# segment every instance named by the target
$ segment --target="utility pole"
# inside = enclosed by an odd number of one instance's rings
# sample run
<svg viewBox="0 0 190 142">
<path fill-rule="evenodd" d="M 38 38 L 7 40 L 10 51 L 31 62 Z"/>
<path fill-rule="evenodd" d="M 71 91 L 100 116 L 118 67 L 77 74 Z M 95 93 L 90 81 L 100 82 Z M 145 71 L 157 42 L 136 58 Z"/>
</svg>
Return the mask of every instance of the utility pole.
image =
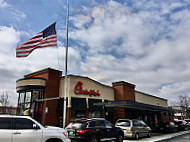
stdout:
<svg viewBox="0 0 190 142">
<path fill-rule="evenodd" d="M 65 128 L 66 122 L 66 111 L 67 107 L 66 109 L 67 105 L 66 107 L 67 93 L 67 67 L 68 53 L 68 26 L 69 22 L 68 24 L 69 14 L 69 0 L 67 0 L 67 9 L 66 24 L 66 46 L 65 61 L 65 89 L 64 87 L 65 91 L 64 98 L 63 113 L 63 128 Z"/>
</svg>

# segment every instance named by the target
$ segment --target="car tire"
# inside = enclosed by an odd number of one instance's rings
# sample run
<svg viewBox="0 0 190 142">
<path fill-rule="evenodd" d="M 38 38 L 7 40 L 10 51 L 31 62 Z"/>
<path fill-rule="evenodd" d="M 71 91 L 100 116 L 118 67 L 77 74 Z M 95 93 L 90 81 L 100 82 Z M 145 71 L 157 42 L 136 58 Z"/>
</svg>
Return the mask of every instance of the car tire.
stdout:
<svg viewBox="0 0 190 142">
<path fill-rule="evenodd" d="M 148 138 L 152 137 L 151 136 L 151 132 L 149 131 L 147 135 Z"/>
<path fill-rule="evenodd" d="M 91 142 L 99 142 L 98 138 L 94 135 L 92 135 L 90 141 Z"/>
<path fill-rule="evenodd" d="M 136 133 L 135 135 L 135 139 L 138 140 L 139 140 L 139 133 Z"/>
<path fill-rule="evenodd" d="M 45 142 L 62 142 L 62 140 L 58 139 L 53 139 L 55 138 L 51 139 L 50 139 Z"/>
<path fill-rule="evenodd" d="M 123 142 L 123 135 L 119 134 L 119 136 L 117 138 L 116 142 Z"/>
</svg>

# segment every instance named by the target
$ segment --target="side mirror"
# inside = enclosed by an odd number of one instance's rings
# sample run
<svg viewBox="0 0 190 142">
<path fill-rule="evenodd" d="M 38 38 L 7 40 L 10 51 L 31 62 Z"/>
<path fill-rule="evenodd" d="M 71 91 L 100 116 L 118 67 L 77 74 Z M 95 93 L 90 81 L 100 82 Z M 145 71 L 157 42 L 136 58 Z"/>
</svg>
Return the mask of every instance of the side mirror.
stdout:
<svg viewBox="0 0 190 142">
<path fill-rule="evenodd" d="M 33 124 L 33 129 L 37 129 L 36 130 L 41 128 L 36 124 Z"/>
</svg>

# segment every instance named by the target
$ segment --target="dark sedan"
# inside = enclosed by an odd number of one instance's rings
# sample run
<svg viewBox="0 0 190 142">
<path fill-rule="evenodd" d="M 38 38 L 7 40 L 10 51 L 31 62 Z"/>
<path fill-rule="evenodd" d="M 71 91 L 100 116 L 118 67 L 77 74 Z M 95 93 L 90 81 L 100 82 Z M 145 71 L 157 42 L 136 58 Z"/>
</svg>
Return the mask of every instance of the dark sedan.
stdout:
<svg viewBox="0 0 190 142">
<path fill-rule="evenodd" d="M 178 125 L 174 124 L 176 123 L 170 122 L 164 122 L 160 124 L 157 124 L 156 126 L 157 130 L 168 133 L 173 133 L 178 131 Z"/>
<path fill-rule="evenodd" d="M 179 130 L 189 130 L 190 128 L 190 126 L 186 121 L 182 120 L 175 120 L 174 122 L 177 126 L 178 124 Z"/>
<path fill-rule="evenodd" d="M 66 128 L 67 129 L 69 138 L 73 141 L 93 142 L 106 141 L 112 141 L 123 142 L 123 138 L 124 134 L 122 130 L 122 129 L 119 128 L 114 126 L 113 124 L 106 120 L 101 118 L 97 119 L 92 119 L 72 121 Z"/>
</svg>

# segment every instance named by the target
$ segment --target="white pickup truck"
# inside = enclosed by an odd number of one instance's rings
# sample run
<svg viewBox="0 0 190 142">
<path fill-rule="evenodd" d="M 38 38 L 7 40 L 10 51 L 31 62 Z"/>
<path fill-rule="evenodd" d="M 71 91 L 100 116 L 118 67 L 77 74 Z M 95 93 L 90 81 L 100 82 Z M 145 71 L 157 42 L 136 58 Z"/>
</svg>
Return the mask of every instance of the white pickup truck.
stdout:
<svg viewBox="0 0 190 142">
<path fill-rule="evenodd" d="M 0 115 L 0 142 L 71 142 L 71 141 L 67 136 L 67 132 L 65 129 L 57 127 L 45 127 L 30 117 L 29 116 L 25 116 L 7 115 Z"/>
</svg>

